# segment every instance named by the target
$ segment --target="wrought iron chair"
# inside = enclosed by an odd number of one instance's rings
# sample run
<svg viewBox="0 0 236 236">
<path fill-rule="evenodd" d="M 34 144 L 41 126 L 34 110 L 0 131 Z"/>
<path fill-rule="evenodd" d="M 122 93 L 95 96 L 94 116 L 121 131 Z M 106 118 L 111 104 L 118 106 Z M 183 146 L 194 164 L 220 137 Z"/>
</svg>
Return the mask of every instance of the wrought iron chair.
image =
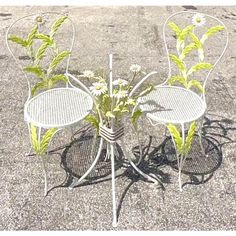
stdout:
<svg viewBox="0 0 236 236">
<path fill-rule="evenodd" d="M 187 11 L 184 11 L 175 13 L 168 17 L 163 26 L 163 37 L 166 51 L 168 58 L 168 65 L 169 69 L 168 76 L 164 83 L 158 85 L 154 91 L 139 100 L 139 107 L 145 113 L 147 118 L 153 126 L 160 124 L 165 125 L 170 132 L 171 136 L 176 152 L 177 158 L 179 187 L 182 192 L 181 171 L 185 163 L 195 131 L 198 125 L 198 132 L 201 150 L 205 156 L 205 152 L 202 143 L 202 128 L 204 116 L 207 110 L 206 95 L 206 84 L 214 69 L 223 56 L 228 45 L 228 33 L 226 27 L 223 22 L 212 16 L 205 14 Z M 134 92 L 144 81 L 143 79 L 132 92 Z M 209 28 L 199 27 L 207 23 L 209 24 Z M 219 47 L 212 44 L 214 37 Z M 188 134 L 184 133 L 188 125 L 189 127 Z M 178 129 L 179 125 L 182 128 L 180 133 Z M 177 70 L 172 67 L 173 62 Z M 189 70 L 186 69 L 190 66 Z"/>
<path fill-rule="evenodd" d="M 71 129 L 87 116 L 93 108 L 93 98 L 88 89 L 80 81 L 73 77 L 71 79 L 67 76 L 71 52 L 74 43 L 75 29 L 72 21 L 68 16 L 53 12 L 29 15 L 16 20 L 11 24 L 6 33 L 6 41 L 7 47 L 23 73 L 28 85 L 28 97 L 24 105 L 24 118 L 28 126 L 29 134 L 31 142 L 31 146 L 39 157 L 41 157 L 43 166 L 45 183 L 44 191 L 44 195 L 47 196 L 47 173 L 45 164 L 45 158 L 48 154 L 48 148 L 53 136 L 59 131 L 63 129 Z M 96 163 L 100 155 L 103 143 L 101 138 L 97 155 L 91 167 L 80 179 L 81 182 L 90 172 Z M 20 78 L 18 76 L 13 79 Z M 77 86 L 73 85 L 77 83 Z"/>
</svg>

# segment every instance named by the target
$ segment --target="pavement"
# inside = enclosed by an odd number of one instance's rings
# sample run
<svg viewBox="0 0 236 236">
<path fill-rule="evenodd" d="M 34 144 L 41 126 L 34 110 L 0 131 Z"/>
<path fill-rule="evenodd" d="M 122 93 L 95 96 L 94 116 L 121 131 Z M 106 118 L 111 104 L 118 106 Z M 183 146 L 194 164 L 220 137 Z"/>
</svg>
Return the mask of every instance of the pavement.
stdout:
<svg viewBox="0 0 236 236">
<path fill-rule="evenodd" d="M 91 7 L 65 6 L 55 7 L 25 6 L 18 7 L 0 6 L 0 64 L 1 81 L 0 98 L 0 230 L 190 230 L 236 230 L 236 133 L 236 98 L 235 73 L 236 53 L 234 49 L 236 38 L 236 7 L 212 6 L 207 7 L 179 6 L 141 6 Z M 228 28 L 230 40 L 229 47 L 223 60 L 210 79 L 208 85 L 208 108 L 204 124 L 204 145 L 208 152 L 208 159 L 199 154 L 198 142 L 194 141 L 189 162 L 182 177 L 184 185 L 182 193 L 178 188 L 178 176 L 175 166 L 171 160 L 173 151 L 169 138 L 164 136 L 164 128 L 159 126 L 153 128 L 144 118 L 140 122 L 142 129 L 142 142 L 148 153 L 140 168 L 149 173 L 155 174 L 162 182 L 163 186 L 153 185 L 136 174 L 130 169 L 119 168 L 116 181 L 118 213 L 118 228 L 112 228 L 112 203 L 109 161 L 99 163 L 102 172 L 94 173 L 89 182 L 70 190 L 68 186 L 71 180 L 71 174 L 78 174 L 85 170 L 90 160 L 81 159 L 81 162 L 69 150 L 73 147 L 80 152 L 86 145 L 82 147 L 70 142 L 70 134 L 64 131 L 58 135 L 53 143 L 53 149 L 67 144 L 67 148 L 59 150 L 49 156 L 47 165 L 50 190 L 47 197 L 43 196 L 44 179 L 40 160 L 33 156 L 25 156 L 29 149 L 29 141 L 27 127 L 23 118 L 23 108 L 27 92 L 27 85 L 4 44 L 4 38 L 7 27 L 16 19 L 27 14 L 45 11 L 54 11 L 68 13 L 74 22 L 77 30 L 75 45 L 70 67 L 73 72 L 107 66 L 107 55 L 112 52 L 114 56 L 114 75 L 125 76 L 131 63 L 141 64 L 147 71 L 156 70 L 161 74 L 153 82 L 160 83 L 167 73 L 167 64 L 162 39 L 162 25 L 169 14 L 185 9 L 211 14 L 224 21 Z M 125 136 L 129 153 L 136 146 L 135 137 L 128 125 Z"/>
</svg>

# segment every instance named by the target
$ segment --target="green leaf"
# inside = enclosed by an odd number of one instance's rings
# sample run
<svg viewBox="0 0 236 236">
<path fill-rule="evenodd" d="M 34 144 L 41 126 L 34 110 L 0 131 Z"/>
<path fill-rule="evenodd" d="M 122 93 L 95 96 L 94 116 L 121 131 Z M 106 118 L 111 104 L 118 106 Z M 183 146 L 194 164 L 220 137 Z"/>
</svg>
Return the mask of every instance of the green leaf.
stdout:
<svg viewBox="0 0 236 236">
<path fill-rule="evenodd" d="M 186 36 L 190 34 L 192 31 L 194 27 L 193 25 L 189 25 L 183 29 L 179 35 L 179 39 L 181 40 L 185 40 Z"/>
<path fill-rule="evenodd" d="M 205 69 L 210 69 L 212 68 L 212 64 L 210 63 L 201 62 L 199 63 L 198 63 L 190 68 L 190 69 L 187 74 L 188 75 L 192 74 L 194 72 Z"/>
<path fill-rule="evenodd" d="M 47 132 L 43 135 L 40 145 L 40 153 L 41 155 L 46 153 L 47 149 L 51 139 L 56 132 L 57 132 L 57 128 L 50 128 L 50 129 L 46 131 Z"/>
<path fill-rule="evenodd" d="M 139 109 L 137 110 L 132 114 L 131 121 L 136 131 L 138 127 L 137 126 L 137 122 L 140 117 L 141 117 L 142 113 L 143 112 Z"/>
<path fill-rule="evenodd" d="M 187 87 L 187 83 L 185 78 L 181 76 L 173 76 L 168 80 L 168 84 L 171 85 L 172 85 L 176 82 L 180 83 L 181 84 L 186 87 Z"/>
<path fill-rule="evenodd" d="M 108 111 L 108 113 L 107 111 L 105 115 L 106 117 L 115 118 L 115 116 L 111 111 Z"/>
<path fill-rule="evenodd" d="M 125 103 L 125 105 L 130 105 L 135 106 L 136 105 L 136 101 L 134 99 L 130 98 L 129 97 Z"/>
<path fill-rule="evenodd" d="M 201 92 L 199 93 L 204 93 L 204 90 L 200 82 L 196 80 L 192 80 L 188 82 L 188 84 L 187 88 L 190 89 L 191 87 L 195 87 Z"/>
<path fill-rule="evenodd" d="M 58 74 L 60 75 L 56 75 L 51 78 L 52 82 L 53 80 L 53 84 L 54 84 L 59 81 L 64 81 L 66 84 L 68 81 L 68 77 L 62 74 Z"/>
<path fill-rule="evenodd" d="M 32 88 L 31 92 L 32 96 L 35 96 L 37 94 L 38 90 L 45 89 L 48 87 L 48 81 L 42 81 L 44 82 L 39 82 Z"/>
<path fill-rule="evenodd" d="M 171 60 L 175 63 L 181 72 L 187 71 L 186 70 L 186 65 L 185 64 L 180 58 L 173 54 L 170 54 L 169 56 Z"/>
<path fill-rule="evenodd" d="M 54 36 L 54 35 L 58 30 L 63 23 L 68 17 L 67 16 L 63 16 L 61 17 L 56 21 L 54 22 L 51 28 L 50 35 L 53 36 Z"/>
<path fill-rule="evenodd" d="M 37 25 L 33 27 L 33 28 L 29 34 L 27 38 L 27 47 L 31 47 L 33 43 L 33 39 L 34 39 L 36 34 L 38 31 L 38 26 Z"/>
<path fill-rule="evenodd" d="M 27 47 L 28 43 L 27 45 L 27 40 L 22 39 L 22 38 L 16 36 L 16 35 L 12 35 L 7 39 L 9 40 L 20 45 L 24 47 Z"/>
<path fill-rule="evenodd" d="M 85 117 L 85 121 L 86 121 L 96 128 L 98 131 L 99 127 L 99 119 L 95 116 L 91 114 L 90 114 Z"/>
<path fill-rule="evenodd" d="M 208 29 L 206 33 L 204 34 L 203 35 L 201 39 L 201 42 L 204 43 L 208 38 L 209 37 L 225 29 L 225 27 L 221 25 L 216 25 L 218 26 L 214 26 Z"/>
<path fill-rule="evenodd" d="M 178 154 L 181 154 L 183 151 L 183 143 L 180 133 L 175 125 L 171 124 L 168 124 L 167 127 L 169 131 L 173 137 L 176 145 L 176 147 Z"/>
<path fill-rule="evenodd" d="M 150 84 L 149 86 L 138 95 L 138 97 L 142 97 L 147 95 L 148 94 L 152 91 L 156 89 L 155 88 L 154 85 Z"/>
<path fill-rule="evenodd" d="M 39 145 L 37 135 L 37 130 L 36 126 L 35 126 L 32 124 L 30 124 L 31 135 L 32 145 L 34 150 L 36 154 L 39 154 Z"/>
<path fill-rule="evenodd" d="M 49 35 L 41 34 L 43 33 L 39 33 L 34 36 L 36 37 L 34 38 L 39 39 L 44 41 L 44 43 L 48 43 L 50 46 L 52 44 L 53 40 Z"/>
<path fill-rule="evenodd" d="M 192 43 L 188 45 L 183 49 L 181 54 L 179 58 L 182 60 L 192 51 L 195 49 L 197 49 L 197 47 L 195 43 Z"/>
<path fill-rule="evenodd" d="M 198 48 L 202 48 L 203 46 L 201 42 L 197 36 L 195 34 L 190 32 L 189 35 L 192 40 L 196 46 Z"/>
<path fill-rule="evenodd" d="M 178 37 L 181 32 L 181 29 L 177 26 L 178 25 L 173 22 L 169 22 L 168 25 L 175 33 L 177 37 Z"/>
<path fill-rule="evenodd" d="M 192 122 L 188 131 L 187 138 L 186 136 L 185 144 L 184 153 L 187 154 L 188 154 L 189 151 L 191 147 L 192 142 L 195 132 L 196 126 L 196 122 L 194 122 L 196 121 Z"/>
<path fill-rule="evenodd" d="M 44 79 L 43 80 L 45 79 L 45 75 L 41 67 L 37 65 L 35 66 L 28 66 L 23 69 L 24 71 L 30 73 L 34 74 L 40 78 Z"/>
<path fill-rule="evenodd" d="M 208 30 L 206 33 L 206 34 L 208 37 L 211 36 L 216 33 L 221 31 L 225 29 L 225 27 L 221 25 L 217 25 L 217 26 L 212 27 L 209 29 Z"/>
<path fill-rule="evenodd" d="M 59 64 L 67 57 L 71 54 L 70 53 L 69 51 L 63 51 L 58 54 L 56 56 L 51 62 L 49 66 L 48 73 L 51 73 L 58 65 Z"/>
<path fill-rule="evenodd" d="M 35 63 L 37 66 L 44 57 L 45 57 L 45 53 L 47 49 L 49 46 L 49 44 L 47 43 L 43 43 L 39 48 L 36 53 L 35 58 Z"/>
</svg>

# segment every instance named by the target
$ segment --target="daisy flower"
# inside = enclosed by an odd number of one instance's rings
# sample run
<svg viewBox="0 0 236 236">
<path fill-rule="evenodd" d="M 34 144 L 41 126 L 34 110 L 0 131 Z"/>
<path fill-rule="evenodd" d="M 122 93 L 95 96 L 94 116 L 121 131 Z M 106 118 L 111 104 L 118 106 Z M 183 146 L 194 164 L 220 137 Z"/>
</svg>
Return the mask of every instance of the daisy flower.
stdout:
<svg viewBox="0 0 236 236">
<path fill-rule="evenodd" d="M 120 79 L 118 79 L 114 81 L 113 80 L 113 85 L 115 85 L 124 86 L 128 84 L 128 81 L 124 80 L 119 78 Z"/>
<path fill-rule="evenodd" d="M 134 64 L 130 66 L 130 71 L 135 72 L 133 73 L 137 73 L 141 71 L 141 66 L 137 64 Z"/>
<path fill-rule="evenodd" d="M 122 98 L 129 96 L 128 95 L 128 91 L 126 90 L 121 90 L 116 93 L 112 95 L 114 96 L 114 97 L 119 99 Z"/>
<path fill-rule="evenodd" d="M 203 14 L 200 14 L 199 13 L 195 14 L 192 18 L 192 24 L 196 26 L 203 26 L 205 24 L 206 20 Z"/>
<path fill-rule="evenodd" d="M 96 82 L 91 85 L 94 85 L 90 87 L 91 93 L 96 96 L 99 96 L 105 93 L 106 93 L 107 89 L 107 85 L 106 83 L 102 83 Z"/>
<path fill-rule="evenodd" d="M 89 78 L 90 78 L 94 77 L 94 73 L 92 71 L 88 70 L 84 71 L 83 72 L 83 76 Z"/>
</svg>

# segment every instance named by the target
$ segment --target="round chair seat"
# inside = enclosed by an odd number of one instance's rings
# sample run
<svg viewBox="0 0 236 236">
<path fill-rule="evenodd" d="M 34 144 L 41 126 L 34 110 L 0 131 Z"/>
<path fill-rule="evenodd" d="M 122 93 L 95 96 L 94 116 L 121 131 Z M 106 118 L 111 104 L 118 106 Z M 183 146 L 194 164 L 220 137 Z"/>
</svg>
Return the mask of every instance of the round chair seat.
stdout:
<svg viewBox="0 0 236 236">
<path fill-rule="evenodd" d="M 91 97 L 86 93 L 79 89 L 73 88 L 57 88 L 43 92 L 29 100 L 25 105 L 24 112 L 26 121 L 34 124 L 37 126 L 46 128 L 59 127 L 64 127 L 75 123 L 81 120 L 91 112 L 93 105 L 93 101 Z"/>
<path fill-rule="evenodd" d="M 146 96 L 145 97 L 141 97 L 139 101 L 141 110 L 146 113 L 147 117 L 157 122 L 174 123 L 187 123 L 196 120 L 201 117 L 204 113 L 206 109 L 206 105 L 202 98 L 195 93 L 190 90 L 184 88 L 172 86 L 160 86 Z"/>
</svg>

